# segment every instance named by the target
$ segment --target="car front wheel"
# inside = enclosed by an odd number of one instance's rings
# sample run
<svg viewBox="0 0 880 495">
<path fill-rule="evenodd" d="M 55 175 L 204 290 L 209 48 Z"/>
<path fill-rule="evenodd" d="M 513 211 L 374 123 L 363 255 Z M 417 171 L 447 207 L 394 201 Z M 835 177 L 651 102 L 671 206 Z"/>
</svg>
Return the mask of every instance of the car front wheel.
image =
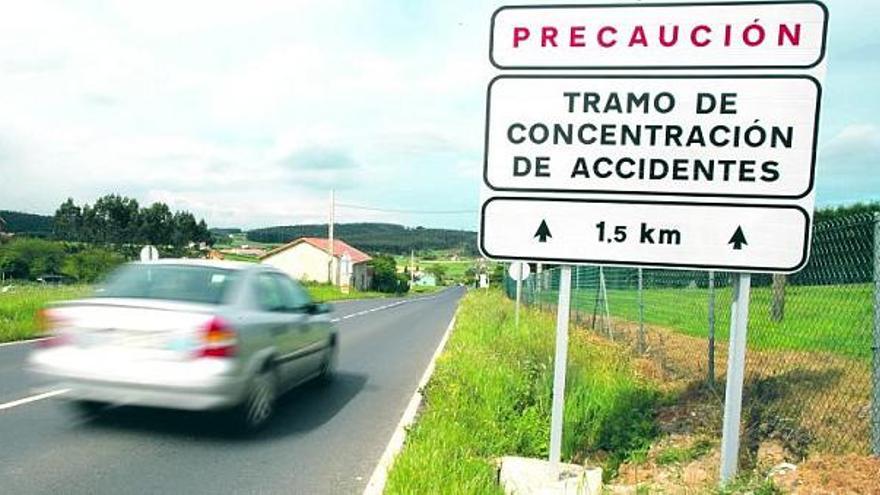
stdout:
<svg viewBox="0 0 880 495">
<path fill-rule="evenodd" d="M 241 427 L 247 432 L 257 431 L 266 425 L 274 412 L 277 393 L 277 386 L 274 374 L 269 368 L 258 373 L 252 380 L 245 400 L 237 412 L 238 420 Z"/>
</svg>

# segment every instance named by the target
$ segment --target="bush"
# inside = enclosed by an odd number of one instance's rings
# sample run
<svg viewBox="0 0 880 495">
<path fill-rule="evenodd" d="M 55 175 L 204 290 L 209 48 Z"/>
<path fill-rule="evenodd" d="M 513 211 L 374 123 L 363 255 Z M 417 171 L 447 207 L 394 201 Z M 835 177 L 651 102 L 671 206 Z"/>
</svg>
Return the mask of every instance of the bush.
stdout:
<svg viewBox="0 0 880 495">
<path fill-rule="evenodd" d="M 405 293 L 409 291 L 409 285 L 406 276 L 397 272 L 395 259 L 389 255 L 377 255 L 369 262 L 373 270 L 372 289 L 379 292 L 388 293 Z"/>
<path fill-rule="evenodd" d="M 119 265 L 125 262 L 125 258 L 119 254 L 105 249 L 97 248 L 90 248 L 80 252 L 70 255 L 65 259 L 61 272 L 83 283 L 94 283 Z"/>
<path fill-rule="evenodd" d="M 0 245 L 0 270 L 11 278 L 28 279 L 34 279 L 44 274 L 60 274 L 65 255 L 64 245 L 41 239 L 19 238 L 10 242 Z"/>
</svg>

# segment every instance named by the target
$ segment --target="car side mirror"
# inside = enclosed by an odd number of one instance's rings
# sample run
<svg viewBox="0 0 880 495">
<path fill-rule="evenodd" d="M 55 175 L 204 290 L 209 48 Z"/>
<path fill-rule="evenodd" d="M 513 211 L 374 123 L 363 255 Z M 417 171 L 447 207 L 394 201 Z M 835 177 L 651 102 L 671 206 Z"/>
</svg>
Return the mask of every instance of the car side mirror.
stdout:
<svg viewBox="0 0 880 495">
<path fill-rule="evenodd" d="M 311 314 L 326 314 L 332 312 L 333 308 L 331 304 L 325 303 L 313 303 L 309 305 L 308 312 Z"/>
</svg>

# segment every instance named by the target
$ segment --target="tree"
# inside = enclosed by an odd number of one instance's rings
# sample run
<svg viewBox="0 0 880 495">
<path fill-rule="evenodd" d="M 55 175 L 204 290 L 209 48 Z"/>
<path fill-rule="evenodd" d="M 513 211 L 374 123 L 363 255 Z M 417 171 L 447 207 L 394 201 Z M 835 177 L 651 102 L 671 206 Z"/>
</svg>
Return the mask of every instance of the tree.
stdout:
<svg viewBox="0 0 880 495">
<path fill-rule="evenodd" d="M 377 255 L 369 262 L 373 270 L 372 288 L 377 291 L 388 293 L 403 293 L 409 291 L 409 285 L 405 277 L 397 272 L 395 259 L 389 255 Z"/>
<path fill-rule="evenodd" d="M 174 216 L 168 206 L 163 203 L 157 202 L 146 208 L 142 209 L 140 215 L 140 221 L 138 238 L 142 242 L 158 246 L 167 246 L 172 244 L 174 229 Z"/>
<path fill-rule="evenodd" d="M 59 240 L 72 241 L 79 240 L 80 233 L 80 229 L 82 225 L 82 209 L 74 203 L 73 198 L 69 198 L 56 210 L 53 221 L 53 234 L 55 238 Z"/>
<path fill-rule="evenodd" d="M 198 225 L 194 217 L 191 213 L 178 211 L 173 216 L 173 222 L 172 245 L 179 248 L 187 246 L 190 242 L 194 242 L 198 236 L 199 230 Z"/>
<path fill-rule="evenodd" d="M 103 230 L 101 238 L 103 242 L 107 242 L 119 245 L 134 242 L 139 229 L 140 220 L 139 213 L 139 205 L 135 199 L 112 194 L 99 198 L 96 202 L 93 209 L 95 218 L 101 220 Z"/>
</svg>

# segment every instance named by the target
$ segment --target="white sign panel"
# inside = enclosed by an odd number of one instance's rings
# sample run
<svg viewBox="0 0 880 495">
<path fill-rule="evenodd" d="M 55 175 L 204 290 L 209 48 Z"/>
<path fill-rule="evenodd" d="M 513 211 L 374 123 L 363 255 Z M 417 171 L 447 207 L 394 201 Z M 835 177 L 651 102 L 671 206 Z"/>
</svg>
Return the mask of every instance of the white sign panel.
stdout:
<svg viewBox="0 0 880 495">
<path fill-rule="evenodd" d="M 739 270 L 756 271 L 793 272 L 801 269 L 808 259 L 810 216 L 799 206 L 701 203 L 522 198 L 491 198 L 484 204 L 479 246 L 485 255 L 492 258 L 559 262 Z"/>
<path fill-rule="evenodd" d="M 669 3 L 639 3 L 582 5 L 510 6 L 499 8 L 492 17 L 490 59 L 498 69 L 559 69 L 656 68 L 678 69 L 809 68 L 816 66 L 824 59 L 828 12 L 823 3 L 812 1 L 767 1 L 763 2 Z"/>
<path fill-rule="evenodd" d="M 489 83 L 484 182 L 489 189 L 501 191 L 605 193 L 772 198 L 802 198 L 813 190 L 820 93 L 820 83 L 810 76 L 501 76 Z"/>
<path fill-rule="evenodd" d="M 140 253 L 140 257 L 141 261 L 151 261 L 158 260 L 160 255 L 156 247 L 150 245 L 146 245 L 141 249 Z"/>
<path fill-rule="evenodd" d="M 511 279 L 515 280 L 519 280 L 520 272 L 520 266 L 522 270 L 522 281 L 526 280 L 530 275 L 530 266 L 528 263 L 520 262 L 515 262 L 510 265 L 508 270 L 508 274 Z"/>
</svg>

